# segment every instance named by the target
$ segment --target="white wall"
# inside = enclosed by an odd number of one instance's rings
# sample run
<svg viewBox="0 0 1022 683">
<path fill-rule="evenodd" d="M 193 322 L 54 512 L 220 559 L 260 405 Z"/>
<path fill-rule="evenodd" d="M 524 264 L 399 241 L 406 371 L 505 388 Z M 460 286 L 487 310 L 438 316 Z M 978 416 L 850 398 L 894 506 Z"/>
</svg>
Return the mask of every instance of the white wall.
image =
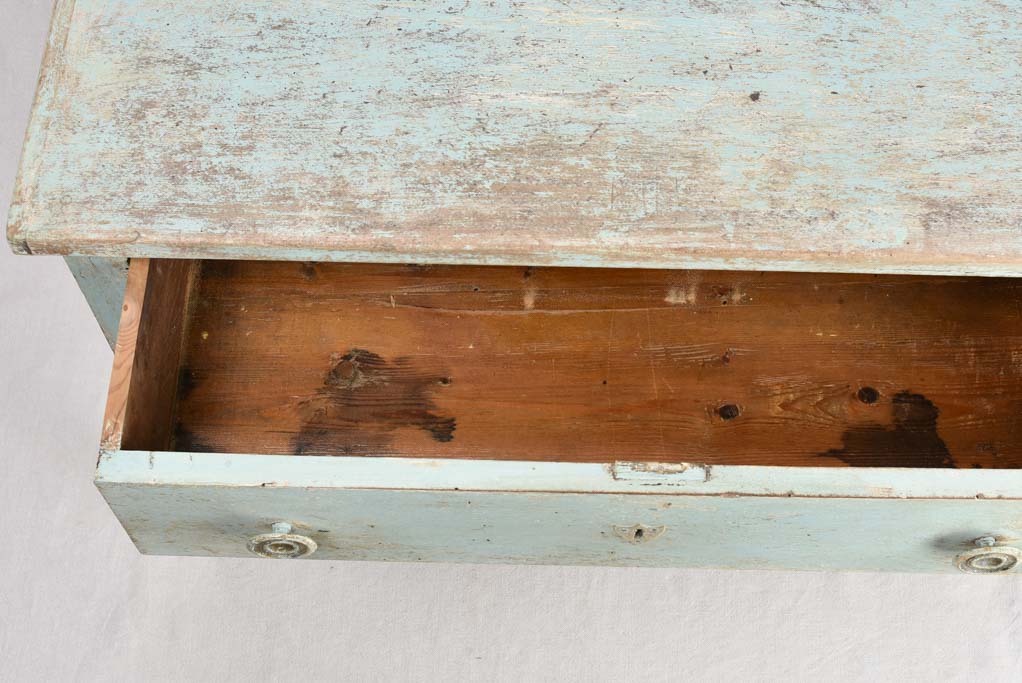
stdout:
<svg viewBox="0 0 1022 683">
<path fill-rule="evenodd" d="M 91 483 L 111 354 L 60 258 L 14 257 L 0 245 L 0 522 L 0 681 L 99 680 L 588 680 L 805 680 L 966 680 L 1006 681 L 1022 679 L 1022 576 L 986 577 L 475 566 L 150 558 L 139 556 Z M 48 23 L 49 0 L 0 0 L 0 215 L 5 215 Z"/>
</svg>

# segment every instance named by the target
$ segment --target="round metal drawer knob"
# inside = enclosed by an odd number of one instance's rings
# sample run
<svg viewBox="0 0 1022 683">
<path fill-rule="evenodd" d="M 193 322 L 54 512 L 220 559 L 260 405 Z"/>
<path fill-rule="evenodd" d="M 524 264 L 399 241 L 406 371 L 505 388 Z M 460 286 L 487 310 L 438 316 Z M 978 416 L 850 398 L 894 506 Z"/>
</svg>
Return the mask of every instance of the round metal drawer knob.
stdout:
<svg viewBox="0 0 1022 683">
<path fill-rule="evenodd" d="M 955 564 L 961 571 L 969 573 L 987 574 L 1007 572 L 1015 569 L 1022 559 L 1022 551 L 1010 546 L 998 545 L 995 538 L 987 536 L 974 540 L 976 547 L 960 554 L 956 557 Z"/>
<path fill-rule="evenodd" d="M 317 550 L 318 546 L 314 540 L 306 536 L 292 533 L 292 525 L 285 522 L 279 522 L 272 525 L 272 533 L 256 535 L 249 540 L 247 546 L 250 551 L 260 557 L 278 559 L 293 559 L 309 556 Z"/>
</svg>

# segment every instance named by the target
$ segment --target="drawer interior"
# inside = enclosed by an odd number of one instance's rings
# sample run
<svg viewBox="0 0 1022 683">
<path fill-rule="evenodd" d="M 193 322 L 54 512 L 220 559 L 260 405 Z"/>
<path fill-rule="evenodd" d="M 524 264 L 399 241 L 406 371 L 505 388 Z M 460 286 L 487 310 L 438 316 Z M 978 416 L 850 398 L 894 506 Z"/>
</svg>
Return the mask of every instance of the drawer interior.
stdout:
<svg viewBox="0 0 1022 683">
<path fill-rule="evenodd" d="M 131 268 L 104 433 L 104 449 L 313 456 L 362 455 L 598 462 L 629 460 L 743 465 L 1013 468 L 1022 463 L 1022 284 L 1014 279 L 745 272 L 434 266 L 218 261 L 134 260 Z"/>
</svg>

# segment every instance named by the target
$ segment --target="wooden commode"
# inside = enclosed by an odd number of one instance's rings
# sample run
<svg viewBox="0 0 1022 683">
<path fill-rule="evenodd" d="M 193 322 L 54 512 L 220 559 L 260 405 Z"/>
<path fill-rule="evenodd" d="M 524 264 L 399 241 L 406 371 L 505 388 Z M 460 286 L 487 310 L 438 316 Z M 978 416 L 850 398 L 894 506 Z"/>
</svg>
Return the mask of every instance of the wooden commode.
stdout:
<svg viewBox="0 0 1022 683">
<path fill-rule="evenodd" d="M 142 553 L 330 559 L 1004 573 L 1022 558 L 1022 96 L 1017 86 L 1022 11 L 978 2 L 744 4 L 699 2 L 335 3 L 310 8 L 282 0 L 206 3 L 184 0 L 58 0 L 8 224 L 9 243 L 20 254 L 63 254 L 115 351 L 95 482 Z"/>
</svg>

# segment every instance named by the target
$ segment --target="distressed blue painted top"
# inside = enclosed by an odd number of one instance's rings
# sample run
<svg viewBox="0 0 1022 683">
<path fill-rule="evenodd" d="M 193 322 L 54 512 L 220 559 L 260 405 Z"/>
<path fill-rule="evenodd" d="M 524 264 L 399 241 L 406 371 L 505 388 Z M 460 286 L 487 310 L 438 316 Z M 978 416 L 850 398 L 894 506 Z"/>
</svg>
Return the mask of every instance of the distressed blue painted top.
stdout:
<svg viewBox="0 0 1022 683">
<path fill-rule="evenodd" d="M 109 255 L 822 270 L 1022 274 L 1022 6 L 989 1 L 790 0 L 786 2 L 618 0 L 482 2 L 294 2 L 290 0 L 59 0 L 7 231 L 15 251 Z"/>
</svg>

